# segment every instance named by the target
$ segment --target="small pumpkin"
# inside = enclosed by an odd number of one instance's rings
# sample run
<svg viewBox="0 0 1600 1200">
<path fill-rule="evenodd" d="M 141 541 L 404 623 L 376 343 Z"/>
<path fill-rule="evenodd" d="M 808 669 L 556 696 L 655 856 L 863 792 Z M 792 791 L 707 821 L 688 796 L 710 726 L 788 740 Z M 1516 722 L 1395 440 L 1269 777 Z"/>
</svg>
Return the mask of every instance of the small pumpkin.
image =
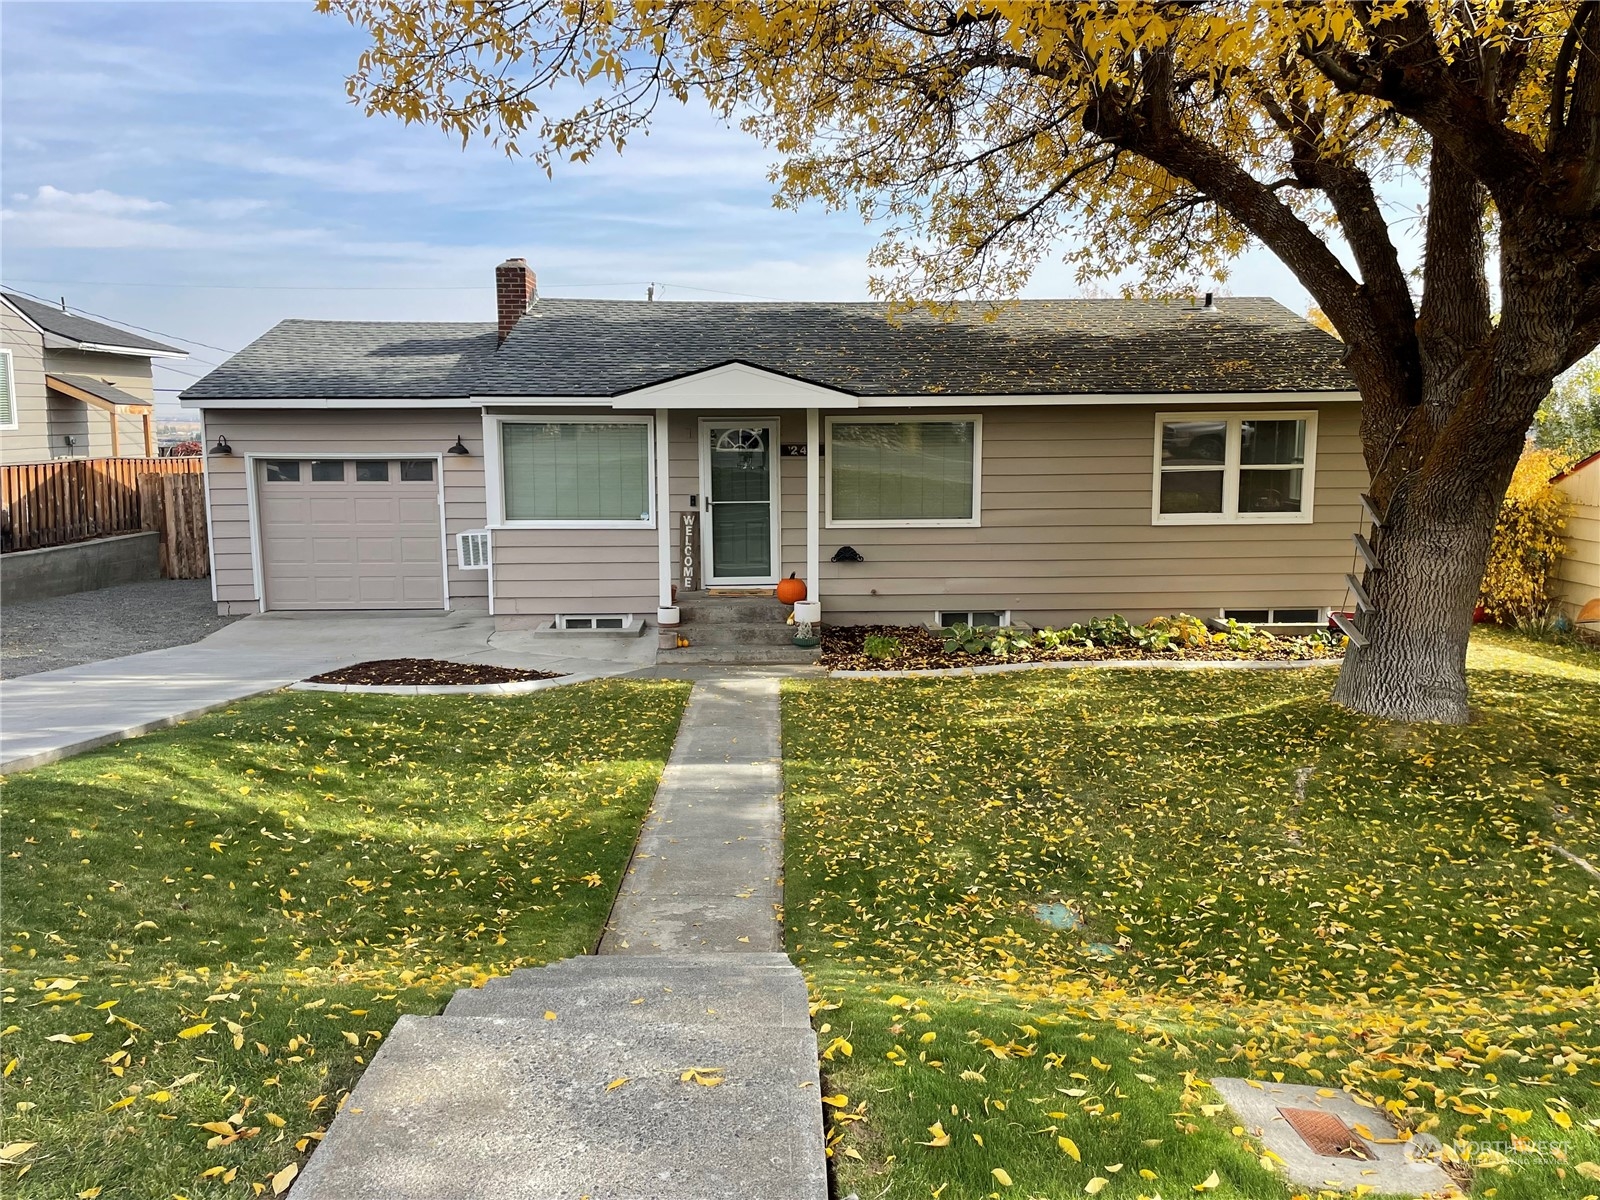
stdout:
<svg viewBox="0 0 1600 1200">
<path fill-rule="evenodd" d="M 805 582 L 797 579 L 796 574 L 792 573 L 787 579 L 780 580 L 776 589 L 776 597 L 781 603 L 791 605 L 804 600 L 807 595 L 807 588 Z"/>
</svg>

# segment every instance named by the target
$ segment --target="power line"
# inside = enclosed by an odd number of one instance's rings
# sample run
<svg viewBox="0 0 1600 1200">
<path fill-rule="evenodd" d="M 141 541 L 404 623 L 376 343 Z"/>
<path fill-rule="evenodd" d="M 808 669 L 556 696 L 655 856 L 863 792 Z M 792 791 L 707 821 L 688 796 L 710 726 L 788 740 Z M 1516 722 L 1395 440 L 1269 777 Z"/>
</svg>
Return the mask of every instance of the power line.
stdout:
<svg viewBox="0 0 1600 1200">
<path fill-rule="evenodd" d="M 121 320 L 117 318 L 68 305 L 62 300 L 61 306 L 70 312 L 75 310 L 78 314 L 106 321 L 118 326 L 185 342 L 231 355 L 235 352 L 227 348 L 206 343 L 193 339 L 152 329 Z M 16 288 L 17 293 L 45 304 L 58 304 L 56 301 Z"/>
<path fill-rule="evenodd" d="M 82 286 L 122 288 L 156 288 L 186 290 L 292 291 L 297 292 L 406 292 L 491 291 L 492 285 L 305 285 L 262 284 L 258 285 L 97 281 L 23 278 L 22 282 L 60 286 Z M 659 281 L 661 286 L 696 292 L 767 301 L 783 302 L 783 298 L 701 287 L 668 281 Z M 545 283 L 545 287 L 578 289 L 644 287 L 649 286 L 649 281 L 592 282 L 563 282 Z M 55 302 L 24 292 L 20 293 L 50 304 Z"/>
</svg>

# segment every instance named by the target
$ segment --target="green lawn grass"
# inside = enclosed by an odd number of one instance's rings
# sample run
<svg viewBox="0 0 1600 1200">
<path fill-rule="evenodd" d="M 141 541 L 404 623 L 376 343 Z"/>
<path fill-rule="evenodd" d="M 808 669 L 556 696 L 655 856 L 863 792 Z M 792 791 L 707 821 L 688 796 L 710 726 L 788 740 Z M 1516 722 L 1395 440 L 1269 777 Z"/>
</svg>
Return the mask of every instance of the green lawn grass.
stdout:
<svg viewBox="0 0 1600 1200">
<path fill-rule="evenodd" d="M 688 690 L 685 684 L 608 681 L 509 698 L 368 696 L 286 692 L 4 781 L 3 793 L 4 1072 L 4 1143 L 37 1143 L 0 1168 L 0 1191 L 20 1197 L 200 1197 L 273 1194 L 311 1146 L 399 1014 L 438 1011 L 453 990 L 493 975 L 587 951 L 597 939 L 671 744 Z"/>
<path fill-rule="evenodd" d="M 1326 703 L 1332 669 L 1273 672 L 1037 671 L 963 679 L 792 682 L 784 691 L 789 945 L 827 1008 L 819 1010 L 840 1190 L 868 1197 L 1131 1197 L 1200 1195 L 1284 1198 L 1291 1194 L 1250 1130 L 1237 1128 L 1204 1081 L 1236 1074 L 1354 1089 L 1416 1128 L 1483 1149 L 1471 1185 L 1477 1194 L 1515 1200 L 1600 1194 L 1599 884 L 1557 848 L 1600 862 L 1600 655 L 1486 631 L 1475 642 L 1472 683 L 1479 717 L 1470 727 L 1404 727 L 1353 715 Z M 1067 902 L 1084 920 L 1082 931 L 1058 932 L 1033 917 L 1037 900 Z"/>
</svg>

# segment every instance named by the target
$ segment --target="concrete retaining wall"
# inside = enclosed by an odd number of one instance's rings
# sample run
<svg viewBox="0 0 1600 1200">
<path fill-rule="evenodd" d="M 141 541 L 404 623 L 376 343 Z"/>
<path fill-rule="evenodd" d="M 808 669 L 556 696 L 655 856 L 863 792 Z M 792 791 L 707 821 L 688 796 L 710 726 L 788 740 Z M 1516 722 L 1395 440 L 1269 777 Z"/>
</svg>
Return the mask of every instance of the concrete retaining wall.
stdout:
<svg viewBox="0 0 1600 1200">
<path fill-rule="evenodd" d="M 55 597 L 127 583 L 160 578 L 159 533 L 150 531 L 59 546 L 5 554 L 0 560 L 0 605 Z"/>
</svg>

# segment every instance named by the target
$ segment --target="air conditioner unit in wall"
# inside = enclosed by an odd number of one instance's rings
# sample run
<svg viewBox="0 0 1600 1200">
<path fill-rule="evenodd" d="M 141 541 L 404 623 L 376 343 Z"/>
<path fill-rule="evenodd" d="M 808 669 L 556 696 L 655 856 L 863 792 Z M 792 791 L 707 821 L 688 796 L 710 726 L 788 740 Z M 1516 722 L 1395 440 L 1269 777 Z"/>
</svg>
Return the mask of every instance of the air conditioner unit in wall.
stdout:
<svg viewBox="0 0 1600 1200">
<path fill-rule="evenodd" d="M 488 570 L 490 563 L 490 533 L 487 529 L 466 531 L 458 534 L 458 567 L 464 570 Z"/>
</svg>

